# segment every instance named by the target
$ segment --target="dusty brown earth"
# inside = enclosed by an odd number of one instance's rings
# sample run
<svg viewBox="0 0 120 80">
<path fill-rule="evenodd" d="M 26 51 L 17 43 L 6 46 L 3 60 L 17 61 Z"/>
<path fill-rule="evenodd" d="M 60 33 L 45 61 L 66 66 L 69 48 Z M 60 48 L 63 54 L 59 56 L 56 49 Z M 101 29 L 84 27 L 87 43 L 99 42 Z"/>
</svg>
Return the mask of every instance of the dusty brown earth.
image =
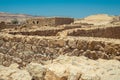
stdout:
<svg viewBox="0 0 120 80">
<path fill-rule="evenodd" d="M 52 26 L 45 26 L 41 27 L 37 26 L 25 26 L 28 24 L 22 24 L 22 25 L 18 27 L 6 28 L 0 28 L 1 29 L 0 36 L 0 80 L 120 80 L 120 36 L 119 32 L 120 30 L 120 26 L 119 21 L 117 16 L 101 15 L 93 15 L 88 17 L 70 24 L 57 26 L 56 27 Z M 91 24 L 91 23 L 95 23 L 96 24 Z"/>
</svg>

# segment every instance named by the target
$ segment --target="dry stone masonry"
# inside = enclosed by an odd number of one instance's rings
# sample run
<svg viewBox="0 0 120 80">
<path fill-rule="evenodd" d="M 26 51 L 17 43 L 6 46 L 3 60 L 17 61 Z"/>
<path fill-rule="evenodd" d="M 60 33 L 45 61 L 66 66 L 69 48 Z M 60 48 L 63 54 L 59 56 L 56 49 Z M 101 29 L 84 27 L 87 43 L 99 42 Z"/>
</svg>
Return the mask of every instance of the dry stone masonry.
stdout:
<svg viewBox="0 0 120 80">
<path fill-rule="evenodd" d="M 85 30 L 87 29 L 80 29 L 74 30 L 70 33 L 68 33 L 68 36 L 80 36 L 93 37 L 97 37 L 110 38 L 120 39 L 120 36 L 119 32 L 120 30 L 120 26 L 117 26 L 115 27 L 100 28 L 90 29 Z"/>
<path fill-rule="evenodd" d="M 6 27 L 1 29 L 1 25 L 4 23 L 0 23 L 0 80 L 118 80 L 120 79 L 119 74 L 120 76 L 120 35 L 119 33 L 120 29 L 120 25 L 115 23 L 119 23 L 119 19 L 113 21 L 113 17 L 106 15 L 99 15 L 97 16 L 92 16 L 85 19 L 80 19 L 83 20 L 88 20 L 93 22 L 97 20 L 97 24 L 98 23 L 102 22 L 104 24 L 100 25 L 90 24 L 84 21 L 82 22 L 84 23 L 79 22 L 79 21 L 75 23 L 73 18 L 61 18 L 57 17 L 51 18 L 36 18 L 28 19 L 25 24 L 18 26 L 20 27 L 8 28 Z M 106 19 L 102 19 L 105 16 Z M 103 16 L 101 17 L 98 19 L 99 16 Z"/>
<path fill-rule="evenodd" d="M 14 61 L 11 57 L 14 57 L 21 61 L 24 61 L 26 65 L 27 64 L 33 61 L 35 61 L 39 63 L 42 63 L 42 61 L 51 60 L 56 58 L 60 55 L 77 56 L 83 56 L 83 55 L 91 59 L 95 59 L 94 60 L 101 58 L 106 59 L 115 59 L 119 60 L 120 52 L 120 44 L 119 40 L 114 41 L 115 39 L 111 40 L 113 39 L 94 38 L 90 37 L 79 37 L 77 38 L 67 37 L 64 39 L 60 39 L 56 37 L 45 37 L 27 36 L 18 35 L 2 34 L 4 35 L 0 35 L 1 39 L 0 40 L 0 52 L 4 54 L 2 56 L 7 58 L 5 55 L 9 56 L 8 57 L 7 62 L 7 65 L 8 65 Z M 2 63 L 3 62 L 7 60 L 3 58 L 1 56 L 1 63 L 2 65 L 6 64 L 6 63 Z M 23 64 L 24 63 L 19 63 L 21 64 Z M 19 61 L 17 62 L 18 64 L 19 62 Z M 9 59 L 10 56 L 10 61 Z"/>
<path fill-rule="evenodd" d="M 39 18 L 31 19 L 27 20 L 27 24 L 29 25 L 33 25 L 44 26 L 56 26 L 65 24 L 69 24 L 75 21 L 74 20 L 73 18 L 65 18 L 55 17 L 53 18 Z"/>
</svg>

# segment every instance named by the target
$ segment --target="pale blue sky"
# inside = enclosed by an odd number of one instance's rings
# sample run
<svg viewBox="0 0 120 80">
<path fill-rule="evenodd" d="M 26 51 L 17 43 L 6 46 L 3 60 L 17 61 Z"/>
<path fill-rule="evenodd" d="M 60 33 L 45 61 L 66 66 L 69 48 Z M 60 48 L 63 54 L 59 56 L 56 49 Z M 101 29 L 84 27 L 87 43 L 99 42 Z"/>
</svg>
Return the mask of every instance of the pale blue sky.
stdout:
<svg viewBox="0 0 120 80">
<path fill-rule="evenodd" d="M 47 16 L 59 16 L 74 17 L 79 18 L 87 16 L 93 14 L 105 14 L 116 15 L 120 15 L 120 0 L 0 0 L 0 12 L 18 13 L 28 14 L 32 15 Z"/>
</svg>

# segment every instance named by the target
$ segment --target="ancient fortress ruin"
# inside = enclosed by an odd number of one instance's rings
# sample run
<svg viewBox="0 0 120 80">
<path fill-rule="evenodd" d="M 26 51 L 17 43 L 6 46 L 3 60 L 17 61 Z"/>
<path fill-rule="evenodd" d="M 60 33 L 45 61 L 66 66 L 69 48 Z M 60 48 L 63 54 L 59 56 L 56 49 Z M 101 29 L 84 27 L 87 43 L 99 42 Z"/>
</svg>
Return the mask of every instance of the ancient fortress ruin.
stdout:
<svg viewBox="0 0 120 80">
<path fill-rule="evenodd" d="M 44 26 L 56 26 L 65 24 L 69 24 L 75 21 L 74 20 L 73 18 L 64 18 L 60 17 L 62 18 L 58 17 L 53 17 L 55 18 L 36 18 L 30 19 L 26 21 L 27 23 L 27 24 L 31 25 Z"/>
<path fill-rule="evenodd" d="M 3 41 L 0 45 L 4 48 L 1 48 L 0 52 L 3 53 L 7 53 L 20 58 L 19 53 L 29 53 L 29 52 L 35 55 L 40 53 L 42 58 L 42 54 L 46 56 L 45 60 L 47 60 L 55 58 L 62 54 L 69 55 L 74 55 L 79 56 L 84 55 L 89 58 L 92 59 L 97 59 L 101 58 L 108 59 L 113 59 L 119 56 L 120 52 L 120 41 L 119 43 L 120 36 L 119 32 L 120 28 L 119 25 L 111 25 L 113 24 L 99 26 L 93 25 L 73 23 L 74 19 L 70 18 L 40 18 L 36 19 L 30 19 L 26 21 L 28 27 L 21 27 L 13 29 L 8 29 L 7 31 L 3 31 L 4 33 L 4 35 L 1 34 L 1 41 Z M 38 27 L 30 27 L 33 26 L 37 26 L 38 24 Z M 12 49 L 12 47 L 13 45 L 15 50 Z M 1 45 L 6 45 L 8 46 L 3 46 Z M 109 39 L 109 40 L 107 39 L 108 37 Z M 9 45 L 6 44 L 11 44 Z"/>
<path fill-rule="evenodd" d="M 50 59 L 55 58 L 62 54 L 72 55 L 81 56 L 79 55 L 84 55 L 92 59 L 104 58 L 105 59 L 113 59 L 119 56 L 120 52 L 120 45 L 119 43 L 120 35 L 119 33 L 120 29 L 119 25 L 115 25 L 111 23 L 112 17 L 107 16 L 107 20 L 106 18 L 105 21 L 110 21 L 109 25 L 108 23 L 104 25 L 103 24 L 98 26 L 85 23 L 84 24 L 78 23 L 74 23 L 74 19 L 72 18 L 57 18 L 59 17 L 51 18 L 40 18 L 28 19 L 26 22 L 26 26 L 28 27 L 25 27 L 21 25 L 21 27 L 7 29 L 3 29 L 3 30 L 0 36 L 1 38 L 0 40 L 2 41 L 1 44 L 0 52 L 5 54 L 6 53 L 7 53 L 14 56 L 19 57 L 19 53 L 28 53 L 28 50 L 31 54 L 32 53 L 35 55 L 40 53 L 42 58 L 43 53 L 45 56 L 46 54 L 46 59 Z M 12 46 L 15 46 L 13 47 L 15 50 L 12 49 Z M 31 27 L 33 26 L 39 26 L 37 27 Z M 93 19 L 97 19 L 95 18 L 92 16 Z M 103 14 L 102 17 L 104 17 Z M 91 19 L 90 17 L 89 20 Z M 108 39 L 109 37 L 109 41 Z"/>
<path fill-rule="evenodd" d="M 113 17 L 106 16 L 109 18 L 104 21 L 100 19 L 97 22 L 96 18 L 92 17 L 94 20 L 90 19 L 89 21 L 95 21 L 96 23 L 97 24 L 82 23 L 83 22 L 83 18 L 82 21 L 77 21 L 75 22 L 73 18 L 37 18 L 27 20 L 25 24 L 18 27 L 3 29 L 1 29 L 0 36 L 0 65 L 9 66 L 14 63 L 17 63 L 20 70 L 23 69 L 27 69 L 30 74 L 30 79 L 22 79 L 25 80 L 109 80 L 109 77 L 110 77 L 114 78 L 110 80 L 120 80 L 115 77 L 120 78 L 119 73 L 120 75 L 120 65 L 119 67 L 120 61 L 120 33 L 119 35 L 120 29 L 120 21 L 112 21 L 115 24 L 111 23 L 112 18 Z M 41 68 L 47 68 L 47 70 L 43 69 L 43 73 Z M 102 25 L 97 25 L 99 24 L 101 20 Z M 66 57 L 60 57 L 61 55 L 64 56 L 68 56 Z M 0 78 L 1 76 L 6 74 L 0 74 Z M 100 71 L 102 65 L 103 69 L 101 70 Z M 99 74 L 95 73 L 98 71 Z M 86 72 L 91 72 L 87 74 L 86 73 Z M 105 72 L 103 74 L 103 71 L 107 71 Z M 108 79 L 103 79 L 107 77 Z M 102 17 L 104 18 L 103 14 Z M 116 63 L 114 64 L 111 63 Z M 45 66 L 43 67 L 40 66 Z"/>
</svg>

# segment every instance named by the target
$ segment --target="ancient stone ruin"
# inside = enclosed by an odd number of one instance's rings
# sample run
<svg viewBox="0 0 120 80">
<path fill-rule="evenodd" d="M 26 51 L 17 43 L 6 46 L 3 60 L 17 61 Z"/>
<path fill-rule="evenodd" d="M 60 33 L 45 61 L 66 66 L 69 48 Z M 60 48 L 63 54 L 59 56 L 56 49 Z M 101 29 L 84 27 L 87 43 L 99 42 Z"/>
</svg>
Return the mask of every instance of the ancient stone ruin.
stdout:
<svg viewBox="0 0 120 80">
<path fill-rule="evenodd" d="M 103 25 L 93 25 L 86 23 L 74 23 L 74 19 L 70 18 L 39 18 L 37 19 L 31 19 L 27 20 L 25 24 L 18 27 L 9 28 L 1 29 L 0 36 L 0 66 L 0 79 L 7 80 L 61 80 L 113 80 L 119 80 L 120 78 L 120 35 L 119 33 L 120 29 L 120 25 L 115 23 L 119 21 L 114 21 L 114 24 L 111 23 Z M 7 72 L 4 75 L 3 72 Z"/>
<path fill-rule="evenodd" d="M 56 26 L 65 24 L 69 24 L 75 21 L 74 20 L 73 18 L 65 18 L 55 17 L 53 18 L 35 18 L 27 20 L 27 24 L 30 25 L 44 26 Z"/>
</svg>

